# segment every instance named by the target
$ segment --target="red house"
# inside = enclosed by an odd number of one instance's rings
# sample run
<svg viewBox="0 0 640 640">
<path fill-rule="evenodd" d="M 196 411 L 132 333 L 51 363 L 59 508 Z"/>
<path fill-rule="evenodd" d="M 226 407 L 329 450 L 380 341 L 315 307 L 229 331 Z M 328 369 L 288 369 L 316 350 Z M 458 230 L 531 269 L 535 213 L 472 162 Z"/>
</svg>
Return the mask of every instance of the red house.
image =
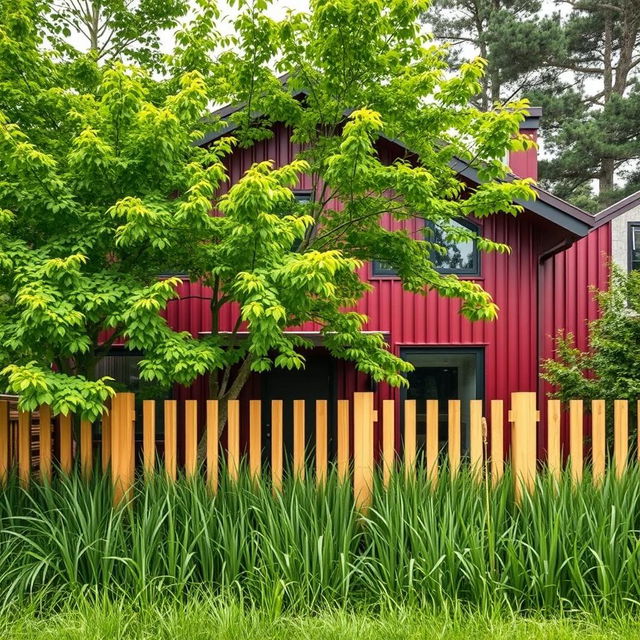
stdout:
<svg viewBox="0 0 640 640">
<path fill-rule="evenodd" d="M 611 254 L 611 230 L 634 205 L 640 205 L 640 196 L 626 200 L 596 217 L 538 188 L 536 201 L 523 203 L 526 210 L 515 218 L 504 214 L 482 220 L 471 218 L 460 223 L 482 228 L 482 234 L 512 247 L 511 255 L 479 254 L 473 243 L 467 242 L 451 248 L 449 255 L 441 258 L 439 268 L 479 282 L 492 295 L 500 310 L 497 321 L 473 323 L 458 315 L 459 303 L 432 292 L 425 296 L 404 292 L 396 275 L 383 264 L 366 264 L 359 275 L 375 286 L 361 301 L 357 310 L 370 318 L 365 330 L 383 333 L 392 351 L 415 365 L 408 388 L 401 390 L 374 384 L 350 363 L 333 359 L 322 345 L 318 326 L 307 325 L 291 330 L 312 338 L 318 346 L 306 355 L 307 367 L 302 373 L 276 369 L 265 375 L 254 375 L 243 391 L 243 403 L 252 398 L 263 399 L 265 438 L 269 433 L 269 407 L 271 399 L 305 399 L 311 412 L 315 399 L 327 399 L 332 407 L 337 399 L 350 398 L 354 391 L 375 390 L 378 401 L 384 398 L 440 399 L 443 409 L 448 399 L 462 399 L 463 446 L 468 425 L 468 399 L 506 399 L 515 391 L 544 391 L 539 378 L 540 359 L 552 355 L 552 337 L 561 327 L 576 332 L 580 346 L 585 343 L 587 321 L 597 314 L 588 286 L 604 287 L 607 283 L 607 256 Z M 209 291 L 199 283 L 186 281 L 180 289 L 180 298 L 169 304 L 168 320 L 175 329 L 188 331 L 195 336 L 205 335 L 210 326 Z M 292 161 L 298 150 L 285 126 L 275 126 L 272 137 L 247 149 L 237 149 L 227 160 L 231 182 L 237 180 L 253 163 L 271 159 L 279 166 Z M 515 175 L 537 178 L 537 153 L 533 150 L 511 154 L 510 163 Z M 104 364 L 112 375 L 127 377 L 126 368 L 135 366 L 134 355 L 126 359 L 112 357 Z M 176 398 L 194 398 L 204 401 L 207 387 L 204 378 L 188 389 L 175 389 Z M 395 141 L 381 140 L 378 153 L 391 160 L 408 152 Z M 541 112 L 534 108 L 523 124 L 523 131 L 536 139 Z M 462 162 L 456 167 L 471 186 L 478 183 L 477 171 Z M 310 181 L 302 180 L 295 192 L 300 199 L 313 198 Z M 222 318 L 222 330 L 231 330 L 237 317 L 231 307 Z M 418 404 L 418 433 L 424 433 L 424 401 Z M 229 129 L 207 136 L 202 144 L 209 144 Z M 630 226 L 632 238 L 640 240 L 640 227 Z M 640 263 L 640 244 L 636 253 L 634 240 L 632 261 Z M 441 440 L 446 439 L 446 426 L 442 415 Z M 314 421 L 309 412 L 308 425 Z"/>
</svg>

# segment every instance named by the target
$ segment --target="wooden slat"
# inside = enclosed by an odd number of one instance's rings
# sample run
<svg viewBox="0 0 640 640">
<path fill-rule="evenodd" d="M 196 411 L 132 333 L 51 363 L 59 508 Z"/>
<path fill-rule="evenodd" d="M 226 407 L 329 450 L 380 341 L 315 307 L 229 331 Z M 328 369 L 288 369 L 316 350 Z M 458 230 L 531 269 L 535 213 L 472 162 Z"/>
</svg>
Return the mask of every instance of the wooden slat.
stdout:
<svg viewBox="0 0 640 640">
<path fill-rule="evenodd" d="M 316 481 L 319 485 L 325 483 L 327 477 L 328 459 L 328 405 L 326 400 L 316 400 L 316 444 L 315 448 L 316 460 Z"/>
<path fill-rule="evenodd" d="M 452 478 L 458 474 L 460 466 L 461 446 L 460 400 L 448 400 L 448 447 L 450 471 Z"/>
<path fill-rule="evenodd" d="M 470 400 L 470 447 L 469 451 L 470 457 L 470 466 L 473 477 L 476 481 L 482 480 L 483 460 L 483 442 L 482 413 L 482 400 Z"/>
<path fill-rule="evenodd" d="M 230 480 L 237 481 L 239 476 L 240 460 L 240 425 L 239 400 L 228 400 L 227 430 L 228 450 L 228 471 Z"/>
<path fill-rule="evenodd" d="M 537 422 L 539 417 L 536 407 L 536 394 L 528 392 L 518 392 L 511 395 L 511 410 L 509 414 L 509 420 L 513 423 L 512 432 L 512 466 L 514 474 L 515 492 L 516 500 L 520 502 L 523 495 L 523 490 L 533 491 L 535 485 L 536 465 L 537 456 L 536 443 Z"/>
<path fill-rule="evenodd" d="M 92 423 L 87 420 L 81 420 L 80 431 L 80 454 L 81 474 L 85 479 L 89 479 L 92 475 L 93 459 L 93 442 Z"/>
<path fill-rule="evenodd" d="M 404 459 L 405 473 L 407 477 L 411 476 L 415 471 L 417 448 L 416 423 L 416 401 L 412 399 L 404 401 L 404 428 L 405 432 L 404 439 Z"/>
<path fill-rule="evenodd" d="M 18 468 L 20 484 L 24 487 L 28 486 L 30 480 L 31 464 L 31 412 L 19 411 L 18 416 Z"/>
<path fill-rule="evenodd" d="M 560 431 L 561 425 L 561 402 L 557 399 L 549 399 L 547 405 L 547 434 L 548 438 L 547 447 L 547 459 L 548 469 L 551 475 L 557 480 L 559 480 L 562 472 L 561 447 Z"/>
<path fill-rule="evenodd" d="M 197 400 L 185 400 L 185 477 L 192 478 L 196 475 L 197 467 L 197 434 L 198 430 L 197 425 Z"/>
<path fill-rule="evenodd" d="M 165 450 L 164 454 L 165 470 L 167 475 L 170 480 L 175 481 L 177 476 L 177 401 L 173 400 L 164 400 L 164 444 Z"/>
<path fill-rule="evenodd" d="M 614 460 L 615 472 L 618 478 L 625 472 L 627 466 L 628 456 L 628 400 L 614 400 Z"/>
<path fill-rule="evenodd" d="M 154 471 L 156 455 L 155 438 L 156 408 L 156 404 L 154 400 L 143 400 L 143 468 L 145 473 L 150 474 Z"/>
<path fill-rule="evenodd" d="M 219 418 L 219 407 L 218 400 L 207 400 L 207 407 L 207 481 L 208 487 L 213 494 L 216 494 L 218 489 L 219 463 L 219 428 L 218 424 Z"/>
<path fill-rule="evenodd" d="M 504 404 L 502 400 L 491 400 L 491 474 L 492 482 L 494 486 L 502 479 L 504 472 Z"/>
<path fill-rule="evenodd" d="M 383 435 L 382 450 L 383 480 L 384 486 L 388 487 L 393 473 L 395 458 L 395 448 L 394 444 L 395 428 L 395 400 L 387 399 L 382 402 L 382 427 Z"/>
<path fill-rule="evenodd" d="M 110 408 L 111 404 L 109 402 L 109 407 L 105 408 L 101 418 L 102 422 L 101 426 L 102 430 L 101 453 L 102 466 L 103 472 L 106 472 L 110 464 L 111 458 L 111 442 L 112 438 L 111 431 L 111 417 Z"/>
<path fill-rule="evenodd" d="M 52 429 L 51 410 L 48 405 L 42 405 L 39 409 L 39 439 L 40 443 L 39 450 L 39 461 L 41 478 L 45 481 L 50 481 L 52 473 Z"/>
<path fill-rule="evenodd" d="M 283 469 L 283 404 L 282 400 L 272 400 L 271 407 L 271 464 L 272 484 L 273 490 L 280 491 L 282 487 Z"/>
<path fill-rule="evenodd" d="M 60 451 L 60 468 L 62 472 L 68 474 L 71 472 L 73 463 L 72 444 L 72 415 L 70 414 L 59 416 L 59 429 Z"/>
<path fill-rule="evenodd" d="M 9 469 L 9 405 L 8 401 L 0 400 L 0 482 L 3 486 L 7 481 Z"/>
<path fill-rule="evenodd" d="M 349 446 L 349 400 L 338 400 L 337 405 L 337 470 L 339 481 L 346 481 L 349 471 L 349 459 L 350 455 Z"/>
<path fill-rule="evenodd" d="M 439 439 L 439 407 L 438 400 L 432 399 L 426 401 L 426 464 L 427 476 L 431 482 L 437 481 L 438 471 Z"/>
<path fill-rule="evenodd" d="M 370 506 L 372 498 L 373 480 L 373 433 L 374 411 L 373 407 L 374 399 L 373 393 L 354 393 L 354 465 L 353 476 L 354 498 L 356 506 L 359 510 L 364 510 Z"/>
<path fill-rule="evenodd" d="M 605 400 L 592 400 L 592 470 L 593 480 L 596 485 L 600 485 L 604 477 L 606 464 L 606 433 L 605 410 Z"/>
<path fill-rule="evenodd" d="M 260 400 L 250 400 L 250 413 L 249 417 L 250 421 L 249 428 L 250 426 L 249 457 L 249 468 L 251 477 L 254 481 L 258 481 L 261 473 L 262 441 L 261 404 Z"/>
<path fill-rule="evenodd" d="M 112 461 L 111 465 L 113 486 L 114 490 L 113 499 L 116 506 L 130 498 L 133 487 L 134 477 L 134 449 L 135 427 L 135 398 L 133 393 L 118 393 L 112 400 Z"/>
<path fill-rule="evenodd" d="M 293 474 L 298 480 L 303 480 L 305 475 L 305 400 L 293 400 Z"/>
<path fill-rule="evenodd" d="M 571 476 L 574 482 L 581 482 L 583 473 L 584 430 L 583 423 L 584 418 L 583 411 L 583 401 L 575 399 L 569 401 L 570 421 L 570 458 Z"/>
</svg>

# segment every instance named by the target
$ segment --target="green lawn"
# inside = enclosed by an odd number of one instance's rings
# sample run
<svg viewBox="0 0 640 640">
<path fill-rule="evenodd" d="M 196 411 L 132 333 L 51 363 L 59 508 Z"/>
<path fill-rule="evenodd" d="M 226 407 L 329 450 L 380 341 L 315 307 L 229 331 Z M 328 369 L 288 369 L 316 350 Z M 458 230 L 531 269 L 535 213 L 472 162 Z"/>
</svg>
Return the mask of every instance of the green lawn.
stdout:
<svg viewBox="0 0 640 640">
<path fill-rule="evenodd" d="M 437 613 L 404 609 L 379 614 L 334 612 L 328 611 L 315 615 L 274 617 L 267 612 L 245 611 L 240 606 L 224 605 L 218 602 L 194 602 L 181 606 L 172 605 L 147 607 L 137 611 L 124 602 L 98 605 L 86 602 L 67 607 L 52 615 L 42 615 L 33 610 L 25 610 L 0 618 L 0 636 L 3 640 L 22 639 L 36 640 L 43 639 L 85 640 L 130 639 L 204 640 L 209 638 L 235 640 L 379 640 L 421 639 L 466 640 L 481 639 L 554 640 L 575 639 L 586 640 L 598 638 L 634 639 L 640 637 L 640 623 L 620 620 L 604 622 L 585 617 L 552 619 L 497 616 L 443 612 Z"/>
</svg>

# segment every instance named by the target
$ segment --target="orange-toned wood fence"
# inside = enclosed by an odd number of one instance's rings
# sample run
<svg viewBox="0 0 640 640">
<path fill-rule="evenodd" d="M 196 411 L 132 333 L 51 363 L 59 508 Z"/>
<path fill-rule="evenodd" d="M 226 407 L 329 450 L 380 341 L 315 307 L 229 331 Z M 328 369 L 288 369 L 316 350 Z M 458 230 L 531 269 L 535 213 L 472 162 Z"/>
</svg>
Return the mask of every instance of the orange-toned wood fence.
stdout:
<svg viewBox="0 0 640 640">
<path fill-rule="evenodd" d="M 400 412 L 394 400 L 383 400 L 379 417 L 373 393 L 355 393 L 352 400 L 339 400 L 332 416 L 326 401 L 316 401 L 314 425 L 305 424 L 305 403 L 301 399 L 293 402 L 292 424 L 284 424 L 284 402 L 277 400 L 271 403 L 269 445 L 263 439 L 261 401 L 250 401 L 248 416 L 241 416 L 239 400 L 229 401 L 222 448 L 218 401 L 207 401 L 205 415 L 198 415 L 197 401 L 185 400 L 183 427 L 179 430 L 177 400 L 163 401 L 163 438 L 156 437 L 156 401 L 142 401 L 141 420 L 141 445 L 137 456 L 135 399 L 133 393 L 118 393 L 98 424 L 82 421 L 74 428 L 72 416 L 52 416 L 48 406 L 40 407 L 35 421 L 30 413 L 12 411 L 11 403 L 0 399 L 0 479 L 4 481 L 12 468 L 16 469 L 21 482 L 26 486 L 34 474 L 44 481 L 51 478 L 55 465 L 63 474 L 76 470 L 88 479 L 97 464 L 111 473 L 116 503 L 131 494 L 137 467 L 143 475 L 163 470 L 172 481 L 177 478 L 180 458 L 182 471 L 189 478 L 204 470 L 211 492 L 217 492 L 222 460 L 231 479 L 236 480 L 242 462 L 256 480 L 263 475 L 263 461 L 267 459 L 273 488 L 280 489 L 285 471 L 285 433 L 291 434 L 290 473 L 301 479 L 311 471 L 319 484 L 325 481 L 330 463 L 328 440 L 333 442 L 338 477 L 352 482 L 357 504 L 365 507 L 371 500 L 376 466 L 380 467 L 384 484 L 389 482 L 394 468 L 402 461 L 406 474 L 425 473 L 435 482 L 444 468 L 454 477 L 464 463 L 479 482 L 484 478 L 495 484 L 503 476 L 507 462 L 511 465 L 518 499 L 534 486 L 536 474 L 544 470 L 557 478 L 567 463 L 573 480 L 579 482 L 588 464 L 595 484 L 601 483 L 608 465 L 617 476 L 625 472 L 629 461 L 629 401 L 615 400 L 609 417 L 605 400 L 572 400 L 564 406 L 557 400 L 545 400 L 545 424 L 541 427 L 537 396 L 532 393 L 513 393 L 507 414 L 502 399 L 485 403 L 474 399 L 467 408 L 455 399 L 440 407 L 437 400 L 405 400 Z M 561 451 L 561 427 L 565 410 L 568 414 L 569 451 Z M 199 439 L 205 434 L 204 460 L 199 460 Z M 543 444 L 546 451 L 543 461 L 538 460 L 538 444 Z M 607 417 L 613 426 L 612 438 L 608 442 Z M 425 418 L 418 435 L 418 415 Z M 330 418 L 335 417 L 335 427 L 329 432 Z M 538 433 L 544 434 L 544 443 L 537 443 Z M 587 421 L 591 437 L 584 438 Z M 446 436 L 441 436 L 444 414 Z M 163 456 L 158 456 L 159 444 L 163 446 Z"/>
</svg>

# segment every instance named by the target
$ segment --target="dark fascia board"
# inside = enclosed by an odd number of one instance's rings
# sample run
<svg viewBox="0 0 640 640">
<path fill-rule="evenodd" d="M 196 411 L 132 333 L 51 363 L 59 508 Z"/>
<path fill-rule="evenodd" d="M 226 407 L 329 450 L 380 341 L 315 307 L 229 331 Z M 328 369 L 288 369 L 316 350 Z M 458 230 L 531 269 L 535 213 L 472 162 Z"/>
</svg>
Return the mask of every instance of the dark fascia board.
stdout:
<svg viewBox="0 0 640 640">
<path fill-rule="evenodd" d="M 638 191 L 606 208 L 595 215 L 595 227 L 598 227 L 614 219 L 635 207 L 640 205 L 640 191 Z"/>
<path fill-rule="evenodd" d="M 578 237 L 584 237 L 593 227 L 596 220 L 595 216 L 555 196 L 538 186 L 534 186 L 537 198 L 531 201 L 518 200 L 515 202 L 535 214 L 563 228 Z M 463 160 L 456 158 L 451 162 L 452 169 L 468 180 L 477 184 L 483 182 L 479 179 L 477 170 Z M 200 146 L 208 144 L 216 139 L 233 132 L 239 126 L 232 124 L 210 133 L 195 143 Z M 238 105 L 228 105 L 217 110 L 212 114 L 223 119 L 243 108 L 244 104 Z M 527 120 L 531 118 L 539 120 L 542 111 L 541 107 L 530 107 L 529 112 L 529 118 L 523 122 L 522 128 L 536 128 L 527 124 Z M 411 153 L 413 153 L 406 145 L 399 140 L 381 136 L 384 139 Z M 299 98 L 307 95 L 307 91 L 301 90 L 293 96 Z M 509 182 L 518 177 L 511 174 L 505 179 Z M 261 114 L 252 114 L 252 118 L 259 118 Z"/>
</svg>

